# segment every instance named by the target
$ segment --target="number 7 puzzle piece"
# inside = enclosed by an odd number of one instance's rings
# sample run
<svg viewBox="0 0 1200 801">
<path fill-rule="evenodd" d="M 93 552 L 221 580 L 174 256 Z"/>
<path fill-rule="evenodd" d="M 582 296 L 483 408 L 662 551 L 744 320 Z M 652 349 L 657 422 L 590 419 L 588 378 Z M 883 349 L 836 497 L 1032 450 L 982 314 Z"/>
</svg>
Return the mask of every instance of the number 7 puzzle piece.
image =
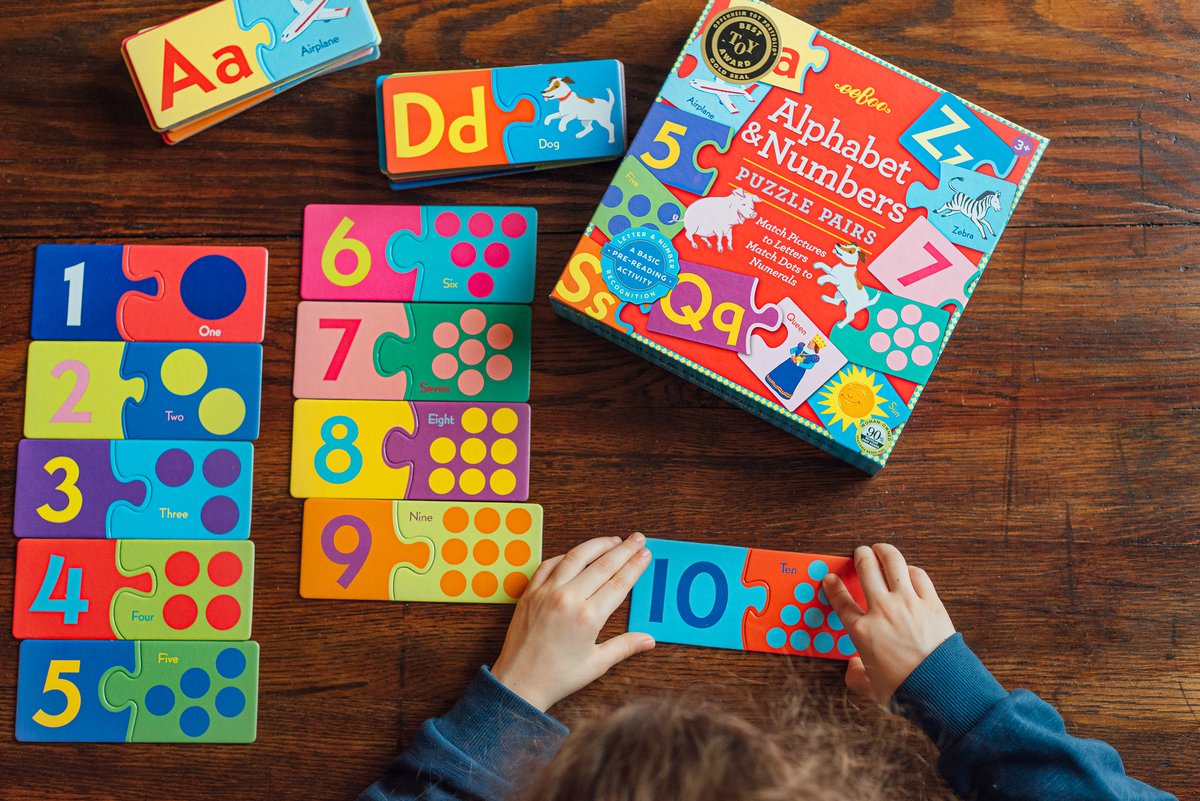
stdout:
<svg viewBox="0 0 1200 801">
<path fill-rule="evenodd" d="M 81 640 L 28 640 L 21 643 L 17 686 L 16 739 L 26 742 L 205 742 L 250 743 L 256 737 L 259 651 L 258 643 L 152 641 L 116 642 Z"/>
<path fill-rule="evenodd" d="M 293 393 L 298 398 L 410 399 L 434 395 L 453 400 L 525 401 L 529 395 L 531 311 L 528 306 L 503 304 L 460 305 L 454 304 L 340 303 L 301 301 L 297 310 L 296 353 Z"/>
<path fill-rule="evenodd" d="M 300 587 L 302 597 L 477 603 L 515 603 L 541 559 L 542 508 L 535 504 L 497 504 L 414 501 L 309 499 L 305 502 Z"/>
</svg>

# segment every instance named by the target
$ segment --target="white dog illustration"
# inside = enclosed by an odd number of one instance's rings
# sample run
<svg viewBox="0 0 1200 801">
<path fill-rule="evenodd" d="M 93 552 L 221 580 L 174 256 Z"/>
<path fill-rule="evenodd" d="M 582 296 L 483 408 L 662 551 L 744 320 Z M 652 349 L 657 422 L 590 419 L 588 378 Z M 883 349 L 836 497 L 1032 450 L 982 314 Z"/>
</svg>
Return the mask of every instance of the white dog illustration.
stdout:
<svg viewBox="0 0 1200 801">
<path fill-rule="evenodd" d="M 541 94 L 544 100 L 558 100 L 558 110 L 548 115 L 544 122 L 548 125 L 555 119 L 559 120 L 559 132 L 565 132 L 569 122 L 580 119 L 583 124 L 582 130 L 575 137 L 582 138 L 592 131 L 594 124 L 598 124 L 607 131 L 609 144 L 615 142 L 615 127 L 611 119 L 614 97 L 611 88 L 607 90 L 607 100 L 582 96 L 574 92 L 572 79 L 568 77 L 551 77 L 548 84 Z"/>
<path fill-rule="evenodd" d="M 857 266 L 859 261 L 860 249 L 856 244 L 839 244 L 834 245 L 834 252 L 843 263 L 831 267 L 821 262 L 815 263 L 815 267 L 823 272 L 815 281 L 819 285 L 833 283 L 836 289 L 834 296 L 822 296 L 824 301 L 834 304 L 845 303 L 845 318 L 836 324 L 840 328 L 851 322 L 858 312 L 871 306 L 879 301 L 879 292 L 872 296 L 857 277 Z"/>
<path fill-rule="evenodd" d="M 707 246 L 712 247 L 709 237 L 717 237 L 717 252 L 723 252 L 722 242 L 725 241 L 732 251 L 732 232 L 733 226 L 758 217 L 753 205 L 761 200 L 757 197 L 737 187 L 730 195 L 701 198 L 689 206 L 684 213 L 683 220 L 686 236 L 694 248 L 698 247 L 694 237 L 699 236 Z"/>
</svg>

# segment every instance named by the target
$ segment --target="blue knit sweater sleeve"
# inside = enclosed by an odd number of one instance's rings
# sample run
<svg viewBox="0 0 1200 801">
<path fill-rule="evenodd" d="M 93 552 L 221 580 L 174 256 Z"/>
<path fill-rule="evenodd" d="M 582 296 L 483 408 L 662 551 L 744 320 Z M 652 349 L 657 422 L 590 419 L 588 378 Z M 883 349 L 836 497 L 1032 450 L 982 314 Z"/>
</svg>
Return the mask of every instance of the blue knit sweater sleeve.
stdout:
<svg viewBox="0 0 1200 801">
<path fill-rule="evenodd" d="M 940 750 L 939 769 L 951 788 L 962 798 L 983 801 L 1084 801 L 1172 801 L 1175 797 L 1127 776 L 1118 753 L 1110 746 L 1100 741 L 1069 736 L 1057 711 L 1033 693 L 1021 689 L 1007 693 L 964 642 L 960 634 L 953 635 L 924 660 L 896 691 L 895 700 L 901 710 L 927 733 Z"/>
<path fill-rule="evenodd" d="M 393 761 L 386 775 L 366 789 L 359 797 L 359 801 L 465 801 L 477 799 L 501 799 L 510 796 L 517 779 L 527 779 L 530 771 L 551 757 L 568 731 L 562 724 L 529 704 L 495 679 L 486 667 L 482 667 L 460 699 L 446 715 L 423 722 L 410 746 Z"/>
</svg>

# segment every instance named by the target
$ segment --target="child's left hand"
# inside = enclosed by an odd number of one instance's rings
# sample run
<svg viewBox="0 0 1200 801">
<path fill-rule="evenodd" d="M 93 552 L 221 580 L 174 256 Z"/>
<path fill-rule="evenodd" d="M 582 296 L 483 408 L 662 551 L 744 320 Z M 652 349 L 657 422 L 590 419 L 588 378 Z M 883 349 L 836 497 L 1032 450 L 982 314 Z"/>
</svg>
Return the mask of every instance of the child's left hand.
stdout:
<svg viewBox="0 0 1200 801">
<path fill-rule="evenodd" d="M 600 630 L 625 599 L 651 560 L 642 534 L 634 534 L 622 542 L 619 537 L 596 538 L 583 543 L 566 554 L 542 562 L 516 607 L 502 650 L 491 671 L 495 678 L 541 711 L 602 676 L 614 665 L 635 654 L 650 650 L 656 643 L 648 634 L 629 632 L 597 644 Z"/>
</svg>

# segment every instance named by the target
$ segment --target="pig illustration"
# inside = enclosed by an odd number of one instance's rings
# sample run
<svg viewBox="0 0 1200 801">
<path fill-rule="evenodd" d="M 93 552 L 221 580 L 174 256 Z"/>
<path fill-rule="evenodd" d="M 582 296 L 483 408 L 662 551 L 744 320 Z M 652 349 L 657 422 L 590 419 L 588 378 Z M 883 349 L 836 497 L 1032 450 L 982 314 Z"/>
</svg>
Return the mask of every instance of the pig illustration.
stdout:
<svg viewBox="0 0 1200 801">
<path fill-rule="evenodd" d="M 761 201 L 758 197 L 739 188 L 734 190 L 730 195 L 709 197 L 698 200 L 689 206 L 684 213 L 683 221 L 687 238 L 694 248 L 698 247 L 694 237 L 700 237 L 708 247 L 713 247 L 708 238 L 715 236 L 717 240 L 717 252 L 723 251 L 722 240 L 732 249 L 732 226 L 757 217 L 754 204 Z"/>
</svg>

